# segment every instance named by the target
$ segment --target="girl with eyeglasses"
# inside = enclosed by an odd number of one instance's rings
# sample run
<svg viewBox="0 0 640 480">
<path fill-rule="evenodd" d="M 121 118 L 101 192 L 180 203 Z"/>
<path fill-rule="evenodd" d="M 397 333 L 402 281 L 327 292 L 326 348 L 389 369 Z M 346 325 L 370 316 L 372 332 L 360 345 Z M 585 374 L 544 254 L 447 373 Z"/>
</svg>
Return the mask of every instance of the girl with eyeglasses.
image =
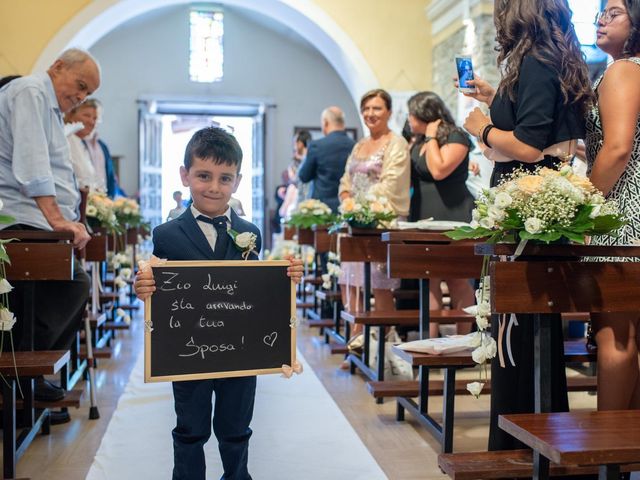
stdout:
<svg viewBox="0 0 640 480">
<path fill-rule="evenodd" d="M 476 137 L 486 156 L 495 162 L 491 182 L 494 187 L 516 170 L 533 170 L 539 167 L 557 168 L 572 157 L 578 140 L 585 136 L 584 117 L 592 95 L 588 72 L 571 20 L 571 11 L 566 0 L 496 0 L 494 6 L 498 59 L 502 77 L 497 91 L 479 77 L 467 83 L 477 88 L 476 92 L 468 95 L 490 105 L 490 119 L 477 108 L 470 113 L 463 127 Z M 523 448 L 522 444 L 498 427 L 498 416 L 507 413 L 534 413 L 533 316 L 520 314 L 516 317 L 506 315 L 492 318 L 492 335 L 498 342 L 498 355 L 492 360 L 491 377 L 491 417 L 488 450 L 497 450 Z M 551 386 L 550 411 L 568 411 L 562 324 L 557 314 L 551 321 L 551 375 L 548 380 Z"/>
<path fill-rule="evenodd" d="M 609 0 L 604 11 L 597 16 L 597 46 L 615 60 L 594 85 L 596 99 L 587 116 L 587 135 L 585 140 L 589 175 L 594 185 L 610 199 L 615 200 L 629 223 L 623 227 L 617 237 L 608 236 L 594 238 L 591 244 L 604 245 L 630 245 L 640 238 L 640 0 Z M 598 352 L 598 410 L 640 409 L 640 370 L 638 360 L 640 328 L 640 314 L 607 313 L 592 316 Z"/>
</svg>

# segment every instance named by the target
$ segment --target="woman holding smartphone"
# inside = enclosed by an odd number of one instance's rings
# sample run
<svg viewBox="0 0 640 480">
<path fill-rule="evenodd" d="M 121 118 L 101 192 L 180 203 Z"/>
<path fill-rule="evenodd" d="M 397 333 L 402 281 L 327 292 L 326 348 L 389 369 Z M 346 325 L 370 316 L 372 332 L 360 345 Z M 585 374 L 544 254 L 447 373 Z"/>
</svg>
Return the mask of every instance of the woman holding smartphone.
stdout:
<svg viewBox="0 0 640 480">
<path fill-rule="evenodd" d="M 585 136 L 584 116 L 592 96 L 588 73 L 571 20 L 571 12 L 566 0 L 495 0 L 494 21 L 497 30 L 498 64 L 503 73 L 497 91 L 479 77 L 467 83 L 477 89 L 476 93 L 465 94 L 490 105 L 490 119 L 476 107 L 467 118 L 463 127 L 486 147 L 485 155 L 495 161 L 491 184 L 495 186 L 517 169 L 532 170 L 541 166 L 556 168 L 573 154 L 577 140 Z M 528 413 L 534 411 L 533 324 L 532 315 L 518 315 L 517 322 L 507 318 L 492 318 L 492 333 L 495 339 L 506 337 L 505 341 L 498 344 L 499 354 L 492 362 L 491 416 L 489 450 L 522 448 L 521 444 L 497 426 L 498 415 L 508 413 Z M 561 321 L 552 321 L 551 348 L 552 356 L 551 411 L 567 411 L 568 407 Z M 505 353 L 509 347 L 509 341 L 513 360 Z"/>
<path fill-rule="evenodd" d="M 619 236 L 594 237 L 592 244 L 605 245 L 628 245 L 640 239 L 640 88 L 640 0 L 608 0 L 605 9 L 596 17 L 597 31 L 597 46 L 615 60 L 595 84 L 596 101 L 587 116 L 587 135 L 585 140 L 589 175 L 594 185 L 610 199 L 615 200 L 629 222 L 619 230 Z M 598 410 L 640 409 L 640 370 L 638 362 L 640 323 L 638 314 L 607 313 L 591 316 L 598 348 Z"/>
</svg>

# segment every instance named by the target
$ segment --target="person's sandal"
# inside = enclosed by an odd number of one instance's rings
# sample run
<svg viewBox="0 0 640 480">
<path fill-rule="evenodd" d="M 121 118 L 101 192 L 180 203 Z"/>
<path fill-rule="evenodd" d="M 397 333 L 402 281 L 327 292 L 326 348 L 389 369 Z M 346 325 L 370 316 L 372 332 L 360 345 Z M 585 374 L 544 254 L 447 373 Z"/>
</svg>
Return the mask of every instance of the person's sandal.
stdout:
<svg viewBox="0 0 640 480">
<path fill-rule="evenodd" d="M 353 336 L 347 343 L 347 347 L 350 353 L 361 353 L 364 345 L 364 333 L 360 333 Z"/>
</svg>

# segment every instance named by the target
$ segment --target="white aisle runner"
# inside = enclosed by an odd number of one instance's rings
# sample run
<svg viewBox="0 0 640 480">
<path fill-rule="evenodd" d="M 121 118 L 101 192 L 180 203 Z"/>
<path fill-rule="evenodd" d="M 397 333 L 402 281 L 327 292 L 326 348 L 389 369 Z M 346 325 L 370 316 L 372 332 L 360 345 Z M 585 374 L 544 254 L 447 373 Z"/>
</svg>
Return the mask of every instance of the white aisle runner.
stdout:
<svg viewBox="0 0 640 480">
<path fill-rule="evenodd" d="M 304 366 L 304 373 L 287 380 L 277 375 L 258 376 L 258 386 L 252 428 L 254 432 L 250 442 L 249 461 L 250 473 L 255 480 L 329 480 L 381 480 L 387 478 L 305 360 L 298 351 L 298 359 Z M 170 383 L 143 384 L 143 355 L 141 354 L 102 441 L 87 477 L 88 480 L 171 479 L 173 459 L 171 431 L 176 424 Z M 215 438 L 213 434 L 205 448 L 207 463 L 207 478 L 216 479 L 223 475 Z"/>
</svg>

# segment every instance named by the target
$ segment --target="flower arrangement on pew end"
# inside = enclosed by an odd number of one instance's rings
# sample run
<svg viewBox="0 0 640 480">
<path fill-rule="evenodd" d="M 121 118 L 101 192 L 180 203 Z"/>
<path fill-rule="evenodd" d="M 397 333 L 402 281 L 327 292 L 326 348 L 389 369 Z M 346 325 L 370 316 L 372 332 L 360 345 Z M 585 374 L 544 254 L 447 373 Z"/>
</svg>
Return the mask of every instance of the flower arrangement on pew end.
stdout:
<svg viewBox="0 0 640 480">
<path fill-rule="evenodd" d="M 118 197 L 113 202 L 114 211 L 119 225 L 123 228 L 147 227 L 147 222 L 145 222 L 141 214 L 139 205 L 136 200 L 126 197 Z"/>
<path fill-rule="evenodd" d="M 292 213 L 290 218 L 287 223 L 292 226 L 302 228 L 310 228 L 314 225 L 327 225 L 332 224 L 335 220 L 335 216 L 329 206 L 319 200 L 313 199 L 309 199 L 300 203 L 295 211 Z"/>
<path fill-rule="evenodd" d="M 565 165 L 559 171 L 543 167 L 532 172 L 518 171 L 498 186 L 485 190 L 476 202 L 470 226 L 459 227 L 444 234 L 455 240 L 484 238 L 487 243 L 509 242 L 519 243 L 514 256 L 519 256 L 529 240 L 548 243 L 565 239 L 571 242 L 585 244 L 587 237 L 613 234 L 626 223 L 615 202 L 605 200 L 601 192 L 596 189 L 587 178 L 573 173 L 570 166 Z M 497 354 L 495 342 L 488 332 L 490 309 L 490 299 L 488 270 L 489 258 L 485 255 L 483 262 L 480 287 L 476 294 L 477 305 L 467 310 L 475 315 L 478 331 L 474 340 L 473 360 L 482 365 Z M 468 384 L 467 389 L 477 397 L 480 393 L 484 384 L 481 373 L 480 381 Z"/>
<path fill-rule="evenodd" d="M 354 228 L 371 228 L 388 227 L 397 216 L 387 198 L 383 196 L 378 197 L 372 194 L 367 194 L 354 197 L 349 197 L 343 200 L 338 208 L 340 213 L 337 224 L 338 225 L 334 225 L 333 231 L 345 223 Z"/>
<path fill-rule="evenodd" d="M 101 192 L 92 192 L 88 196 L 86 211 L 87 220 L 91 228 L 104 228 L 109 234 L 120 233 L 123 231 L 117 216 L 114 201 L 110 199 L 107 195 Z"/>
</svg>

